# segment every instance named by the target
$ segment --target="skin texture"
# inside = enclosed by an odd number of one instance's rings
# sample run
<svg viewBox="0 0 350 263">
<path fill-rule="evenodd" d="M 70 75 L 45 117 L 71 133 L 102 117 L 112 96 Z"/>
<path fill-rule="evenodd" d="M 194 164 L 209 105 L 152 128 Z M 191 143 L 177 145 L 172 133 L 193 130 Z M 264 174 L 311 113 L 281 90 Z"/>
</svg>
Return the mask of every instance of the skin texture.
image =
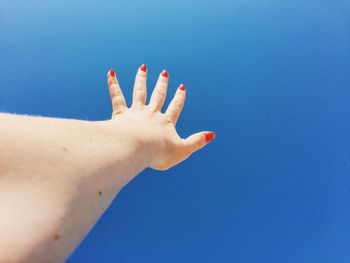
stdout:
<svg viewBox="0 0 350 263">
<path fill-rule="evenodd" d="M 175 127 L 186 97 L 186 89 L 178 88 L 165 113 L 160 112 L 165 100 L 169 77 L 160 74 L 149 103 L 146 105 L 146 87 L 147 69 L 139 67 L 135 80 L 132 106 L 128 108 L 114 72 L 108 71 L 107 78 L 113 108 L 112 119 L 104 121 L 84 121 L 80 120 L 0 114 L 0 262 L 64 262 L 93 226 L 121 189 L 140 172 L 148 167 L 159 170 L 166 170 L 189 157 L 192 153 L 208 144 L 208 135 L 214 135 L 205 131 L 194 134 L 185 139 L 180 138 Z"/>
</svg>

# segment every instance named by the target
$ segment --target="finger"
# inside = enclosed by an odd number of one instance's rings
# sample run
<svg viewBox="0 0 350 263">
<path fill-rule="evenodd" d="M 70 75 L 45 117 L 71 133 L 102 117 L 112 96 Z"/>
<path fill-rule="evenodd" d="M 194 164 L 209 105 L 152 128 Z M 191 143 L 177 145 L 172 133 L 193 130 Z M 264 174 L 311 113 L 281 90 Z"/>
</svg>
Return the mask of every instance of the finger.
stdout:
<svg viewBox="0 0 350 263">
<path fill-rule="evenodd" d="M 107 77 L 109 90 L 113 109 L 112 118 L 117 114 L 123 111 L 126 107 L 126 102 L 123 94 L 120 88 L 118 81 L 116 77 L 115 71 L 112 69 L 108 72 Z"/>
<path fill-rule="evenodd" d="M 147 66 L 144 64 L 142 64 L 139 68 L 136 76 L 134 85 L 133 94 L 133 99 L 132 106 L 137 105 L 144 105 L 146 101 L 147 93 L 146 83 L 147 79 Z"/>
<path fill-rule="evenodd" d="M 202 148 L 215 138 L 215 134 L 214 132 L 204 131 L 206 132 L 202 132 L 196 133 L 190 136 L 184 140 L 184 146 L 186 150 L 189 154 L 191 154 L 196 151 Z"/>
<path fill-rule="evenodd" d="M 173 125 L 175 125 L 183 108 L 184 103 L 186 98 L 186 88 L 184 84 L 181 84 L 177 90 L 174 97 L 170 103 L 165 113 L 168 119 L 169 120 L 175 124 Z"/>
<path fill-rule="evenodd" d="M 152 93 L 149 105 L 153 111 L 160 111 L 164 103 L 166 96 L 168 84 L 168 72 L 169 71 L 163 70 L 159 76 L 157 83 Z"/>
</svg>

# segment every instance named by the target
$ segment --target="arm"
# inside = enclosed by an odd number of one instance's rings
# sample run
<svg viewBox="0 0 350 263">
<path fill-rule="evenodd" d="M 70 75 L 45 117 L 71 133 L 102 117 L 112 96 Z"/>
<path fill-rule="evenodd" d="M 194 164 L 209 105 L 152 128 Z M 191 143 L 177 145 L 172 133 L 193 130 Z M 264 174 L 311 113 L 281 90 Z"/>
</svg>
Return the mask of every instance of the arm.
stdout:
<svg viewBox="0 0 350 263">
<path fill-rule="evenodd" d="M 215 135 L 210 132 L 196 133 L 185 139 L 181 139 L 176 132 L 175 125 L 184 103 L 186 92 L 184 86 L 180 86 L 165 113 L 160 112 L 165 99 L 168 82 L 167 72 L 163 71 L 160 75 L 148 105 L 146 105 L 146 82 L 147 68 L 143 65 L 138 70 L 135 81 L 132 106 L 128 109 L 113 69 L 107 75 L 113 108 L 112 120 L 103 121 L 84 121 L 78 120 L 22 116 L 0 113 L 0 262 L 61 262 L 65 260 L 93 226 L 121 188 L 140 172 L 148 167 L 160 170 L 165 170 L 189 157 L 192 153 L 206 145 Z"/>
</svg>

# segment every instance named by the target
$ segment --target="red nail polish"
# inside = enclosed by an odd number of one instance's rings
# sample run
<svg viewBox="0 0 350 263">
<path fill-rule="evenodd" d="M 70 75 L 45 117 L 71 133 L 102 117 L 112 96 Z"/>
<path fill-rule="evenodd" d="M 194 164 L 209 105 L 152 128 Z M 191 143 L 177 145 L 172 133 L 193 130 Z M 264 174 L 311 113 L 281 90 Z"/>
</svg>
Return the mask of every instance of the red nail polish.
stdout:
<svg viewBox="0 0 350 263">
<path fill-rule="evenodd" d="M 209 142 L 215 138 L 215 133 L 213 132 L 205 132 L 204 135 L 206 139 L 207 142 Z"/>
<path fill-rule="evenodd" d="M 140 71 L 141 70 L 145 72 L 147 71 L 147 66 L 144 64 L 143 63 L 140 67 Z"/>
<path fill-rule="evenodd" d="M 111 69 L 110 71 L 110 75 L 111 77 L 115 77 L 115 73 L 114 69 Z"/>
<path fill-rule="evenodd" d="M 163 77 L 168 78 L 168 71 L 167 70 L 163 70 L 161 74 Z"/>
<path fill-rule="evenodd" d="M 179 87 L 180 90 L 184 91 L 186 88 L 184 84 L 181 84 Z"/>
</svg>

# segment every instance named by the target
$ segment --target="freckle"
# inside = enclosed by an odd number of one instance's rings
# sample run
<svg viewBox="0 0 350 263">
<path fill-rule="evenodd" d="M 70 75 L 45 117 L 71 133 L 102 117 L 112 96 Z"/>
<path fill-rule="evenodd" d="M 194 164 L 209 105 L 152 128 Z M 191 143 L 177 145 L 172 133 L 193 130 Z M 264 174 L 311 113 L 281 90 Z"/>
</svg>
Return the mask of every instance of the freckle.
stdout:
<svg viewBox="0 0 350 263">
<path fill-rule="evenodd" d="M 91 139 L 89 139 L 89 142 L 93 142 L 93 140 Z"/>
<path fill-rule="evenodd" d="M 102 195 L 102 191 L 99 191 L 99 195 L 101 196 Z"/>
<path fill-rule="evenodd" d="M 63 151 L 67 151 L 67 148 L 65 147 L 62 148 Z"/>
<path fill-rule="evenodd" d="M 60 237 L 60 235 L 58 234 L 54 234 L 53 238 L 54 240 L 58 240 Z"/>
</svg>

